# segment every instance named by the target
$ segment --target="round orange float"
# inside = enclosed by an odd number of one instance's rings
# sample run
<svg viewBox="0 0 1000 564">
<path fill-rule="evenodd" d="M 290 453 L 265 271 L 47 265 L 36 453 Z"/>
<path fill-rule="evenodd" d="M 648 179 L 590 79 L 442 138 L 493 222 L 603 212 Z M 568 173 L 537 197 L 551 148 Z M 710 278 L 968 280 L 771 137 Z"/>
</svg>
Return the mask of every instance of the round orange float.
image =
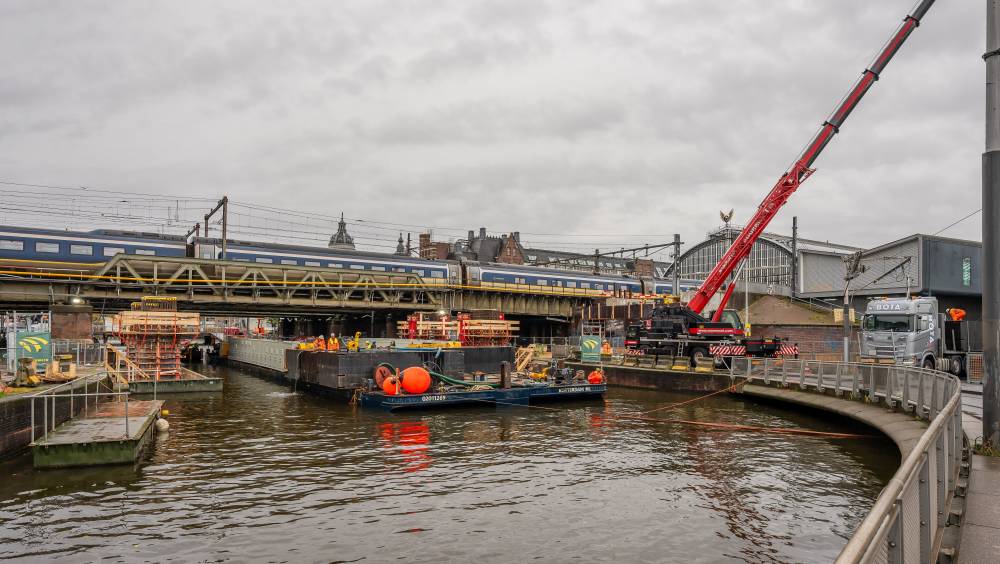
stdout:
<svg viewBox="0 0 1000 564">
<path fill-rule="evenodd" d="M 403 390 L 410 394 L 421 394 L 426 392 L 431 387 L 431 377 L 428 371 L 421 367 L 410 367 L 403 370 L 401 376 L 401 383 Z"/>
<path fill-rule="evenodd" d="M 594 370 L 588 375 L 587 380 L 590 384 L 595 385 L 603 383 L 603 373 L 598 370 Z"/>
<path fill-rule="evenodd" d="M 387 395 L 398 395 L 400 392 L 400 384 L 399 379 L 395 376 L 391 376 L 384 379 L 381 385 L 383 392 Z"/>
</svg>

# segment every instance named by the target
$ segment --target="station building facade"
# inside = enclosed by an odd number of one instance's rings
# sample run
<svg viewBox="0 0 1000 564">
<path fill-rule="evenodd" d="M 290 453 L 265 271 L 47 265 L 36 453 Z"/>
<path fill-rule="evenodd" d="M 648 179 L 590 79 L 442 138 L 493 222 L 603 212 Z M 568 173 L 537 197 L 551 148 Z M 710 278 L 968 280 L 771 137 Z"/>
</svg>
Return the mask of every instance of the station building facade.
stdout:
<svg viewBox="0 0 1000 564">
<path fill-rule="evenodd" d="M 908 295 L 937 296 L 941 310 L 956 307 L 966 310 L 970 319 L 981 319 L 982 275 L 982 246 L 980 242 L 920 234 L 915 234 L 862 252 L 861 261 L 865 271 L 850 283 L 853 308 L 862 312 L 868 300 L 874 297 L 904 297 Z M 797 296 L 804 298 L 843 302 L 845 263 L 841 255 L 804 250 L 799 253 L 798 287 Z"/>
</svg>

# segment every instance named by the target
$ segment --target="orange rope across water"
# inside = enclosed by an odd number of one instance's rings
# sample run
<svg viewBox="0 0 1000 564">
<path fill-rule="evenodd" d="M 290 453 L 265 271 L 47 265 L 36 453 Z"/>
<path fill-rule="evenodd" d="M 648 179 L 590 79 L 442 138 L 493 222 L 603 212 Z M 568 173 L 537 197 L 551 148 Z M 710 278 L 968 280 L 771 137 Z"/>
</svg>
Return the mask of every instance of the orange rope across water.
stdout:
<svg viewBox="0 0 1000 564">
<path fill-rule="evenodd" d="M 642 413 L 643 415 L 659 411 L 678 407 L 690 404 L 715 395 L 736 390 L 739 384 L 735 384 L 727 388 L 720 390 L 701 396 L 686 401 L 673 404 L 647 411 Z"/>
</svg>

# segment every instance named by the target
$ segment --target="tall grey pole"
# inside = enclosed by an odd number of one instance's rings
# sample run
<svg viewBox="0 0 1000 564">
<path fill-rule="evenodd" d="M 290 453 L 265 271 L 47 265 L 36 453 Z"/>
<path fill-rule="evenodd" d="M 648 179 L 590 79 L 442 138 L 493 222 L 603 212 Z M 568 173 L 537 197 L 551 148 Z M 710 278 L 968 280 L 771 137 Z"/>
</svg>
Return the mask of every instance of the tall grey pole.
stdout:
<svg viewBox="0 0 1000 564">
<path fill-rule="evenodd" d="M 792 221 L 792 238 L 791 277 L 790 289 L 792 298 L 796 297 L 797 289 L 797 279 L 798 275 L 797 270 L 797 262 L 798 258 L 797 249 L 798 236 L 797 238 L 798 225 L 797 216 L 793 216 Z"/>
<path fill-rule="evenodd" d="M 987 15 L 986 82 L 985 149 L 983 156 L 983 173 L 982 196 L 983 208 L 982 221 L 983 237 L 982 294 L 984 370 L 983 387 L 983 439 L 995 446 L 1000 444 L 1000 271 L 1000 234 L 996 233 L 1000 225 L 1000 86 L 1000 0 L 987 0 Z"/>
<path fill-rule="evenodd" d="M 849 289 L 850 279 L 845 280 L 845 287 L 842 312 L 843 346 L 843 361 L 845 364 L 850 362 L 850 356 L 849 347 L 851 331 L 850 314 L 850 306 Z"/>
<path fill-rule="evenodd" d="M 673 238 L 672 277 L 672 293 L 676 296 L 680 297 L 679 280 L 679 263 L 681 242 L 679 234 L 674 234 Z"/>
</svg>

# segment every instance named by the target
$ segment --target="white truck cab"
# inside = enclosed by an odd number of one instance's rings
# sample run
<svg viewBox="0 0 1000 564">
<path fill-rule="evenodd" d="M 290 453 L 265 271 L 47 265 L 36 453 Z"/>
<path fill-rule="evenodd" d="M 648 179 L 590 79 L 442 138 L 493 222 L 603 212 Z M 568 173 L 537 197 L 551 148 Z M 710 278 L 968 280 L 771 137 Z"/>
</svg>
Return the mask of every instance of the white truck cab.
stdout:
<svg viewBox="0 0 1000 564">
<path fill-rule="evenodd" d="M 860 353 L 862 359 L 879 361 L 890 360 L 903 364 L 948 371 L 958 375 L 966 372 L 967 356 L 969 352 L 968 324 L 960 321 L 951 321 L 939 310 L 937 297 L 915 297 L 911 298 L 877 298 L 868 302 L 861 326 Z"/>
</svg>

